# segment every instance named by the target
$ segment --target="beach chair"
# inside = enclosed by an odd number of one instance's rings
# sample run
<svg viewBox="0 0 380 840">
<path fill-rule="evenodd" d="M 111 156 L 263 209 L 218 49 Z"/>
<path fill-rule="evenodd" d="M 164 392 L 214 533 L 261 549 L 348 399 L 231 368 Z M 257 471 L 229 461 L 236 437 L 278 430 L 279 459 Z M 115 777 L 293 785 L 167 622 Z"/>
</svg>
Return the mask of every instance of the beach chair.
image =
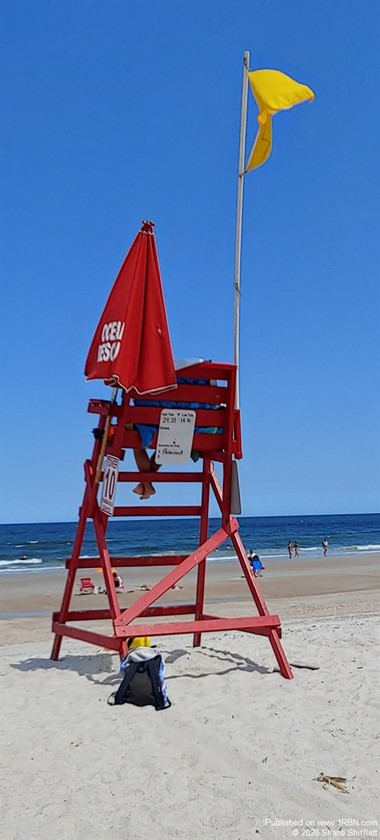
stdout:
<svg viewBox="0 0 380 840">
<path fill-rule="evenodd" d="M 80 578 L 80 594 L 83 594 L 91 592 L 92 593 L 94 592 L 95 586 L 90 577 Z"/>
</svg>

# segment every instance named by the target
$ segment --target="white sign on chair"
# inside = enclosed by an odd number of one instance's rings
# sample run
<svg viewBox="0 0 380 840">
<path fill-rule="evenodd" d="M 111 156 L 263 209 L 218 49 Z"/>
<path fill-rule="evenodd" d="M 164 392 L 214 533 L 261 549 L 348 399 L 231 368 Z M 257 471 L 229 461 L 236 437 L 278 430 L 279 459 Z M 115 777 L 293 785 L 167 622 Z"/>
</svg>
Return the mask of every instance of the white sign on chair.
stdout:
<svg viewBox="0 0 380 840">
<path fill-rule="evenodd" d="M 108 455 L 105 461 L 103 479 L 103 484 L 102 495 L 100 505 L 100 509 L 108 516 L 113 516 L 116 491 L 118 479 L 119 467 L 119 458 L 114 456 Z"/>
<path fill-rule="evenodd" d="M 155 459 L 158 464 L 165 464 L 182 465 L 188 462 L 192 448 L 196 414 L 194 410 L 180 409 L 163 409 L 161 412 L 160 421 Z"/>
</svg>

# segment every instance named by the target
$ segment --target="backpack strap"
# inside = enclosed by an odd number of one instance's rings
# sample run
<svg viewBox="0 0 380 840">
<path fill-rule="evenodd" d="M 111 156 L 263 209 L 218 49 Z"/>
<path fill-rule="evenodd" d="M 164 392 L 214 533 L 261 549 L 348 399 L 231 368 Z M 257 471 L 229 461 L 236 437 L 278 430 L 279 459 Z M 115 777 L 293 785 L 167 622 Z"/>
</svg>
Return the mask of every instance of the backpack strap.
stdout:
<svg viewBox="0 0 380 840">
<path fill-rule="evenodd" d="M 170 707 L 171 703 L 168 696 L 166 706 L 164 703 L 161 687 L 158 677 L 158 669 L 161 663 L 161 656 L 159 655 L 147 661 L 147 670 L 151 681 L 155 702 L 155 710 L 163 710 Z"/>
<path fill-rule="evenodd" d="M 119 705 L 124 703 L 127 701 L 125 699 L 128 686 L 137 671 L 139 666 L 142 663 L 136 662 L 131 662 L 126 670 L 125 675 L 117 691 L 113 693 L 108 697 L 107 702 L 110 705 Z"/>
</svg>

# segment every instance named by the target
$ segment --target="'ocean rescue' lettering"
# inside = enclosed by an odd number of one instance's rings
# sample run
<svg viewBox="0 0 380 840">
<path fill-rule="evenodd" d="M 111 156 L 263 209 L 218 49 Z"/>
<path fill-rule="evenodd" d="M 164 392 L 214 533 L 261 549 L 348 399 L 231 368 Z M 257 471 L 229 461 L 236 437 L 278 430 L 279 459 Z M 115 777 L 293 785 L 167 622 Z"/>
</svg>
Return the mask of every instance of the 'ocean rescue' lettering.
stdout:
<svg viewBox="0 0 380 840">
<path fill-rule="evenodd" d="M 125 322 L 117 321 L 104 324 L 102 329 L 101 338 L 102 343 L 98 346 L 97 362 L 101 362 L 114 361 L 117 357 L 119 353 L 125 326 Z"/>
</svg>

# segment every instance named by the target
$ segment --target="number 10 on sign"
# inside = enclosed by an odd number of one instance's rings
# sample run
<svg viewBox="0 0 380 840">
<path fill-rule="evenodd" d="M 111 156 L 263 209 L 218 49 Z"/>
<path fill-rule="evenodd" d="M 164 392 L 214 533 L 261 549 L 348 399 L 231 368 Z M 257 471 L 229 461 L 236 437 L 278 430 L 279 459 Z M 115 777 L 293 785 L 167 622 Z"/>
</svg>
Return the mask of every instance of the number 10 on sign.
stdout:
<svg viewBox="0 0 380 840">
<path fill-rule="evenodd" d="M 102 496 L 100 504 L 100 509 L 109 516 L 112 516 L 114 512 L 114 505 L 119 469 L 119 460 L 117 457 L 108 455 L 106 461 L 104 472 Z"/>
</svg>

